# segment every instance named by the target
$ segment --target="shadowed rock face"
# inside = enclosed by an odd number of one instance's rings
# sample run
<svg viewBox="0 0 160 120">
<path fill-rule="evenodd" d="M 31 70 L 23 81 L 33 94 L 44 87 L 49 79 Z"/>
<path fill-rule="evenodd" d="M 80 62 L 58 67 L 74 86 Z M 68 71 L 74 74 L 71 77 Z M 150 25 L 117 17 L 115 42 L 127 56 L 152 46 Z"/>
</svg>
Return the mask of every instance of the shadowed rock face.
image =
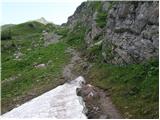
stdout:
<svg viewBox="0 0 160 120">
<path fill-rule="evenodd" d="M 135 2 L 134 1 L 130 2 L 109 2 L 105 1 L 97 3 L 92 1 L 88 2 L 83 2 L 77 9 L 73 15 L 68 18 L 67 26 L 72 29 L 75 25 L 80 23 L 86 26 L 86 31 L 84 39 L 87 47 L 91 46 L 98 41 L 102 41 L 102 55 L 104 59 L 107 63 L 117 64 L 121 64 L 140 63 L 151 58 L 158 58 L 159 54 L 158 55 L 159 47 L 159 9 L 158 2 L 154 1 L 147 1 L 143 2 L 139 1 Z M 106 20 L 105 19 L 106 25 L 103 27 L 99 27 L 96 21 L 97 17 L 101 13 L 107 13 Z M 96 4 L 99 5 L 101 10 L 97 10 Z"/>
</svg>

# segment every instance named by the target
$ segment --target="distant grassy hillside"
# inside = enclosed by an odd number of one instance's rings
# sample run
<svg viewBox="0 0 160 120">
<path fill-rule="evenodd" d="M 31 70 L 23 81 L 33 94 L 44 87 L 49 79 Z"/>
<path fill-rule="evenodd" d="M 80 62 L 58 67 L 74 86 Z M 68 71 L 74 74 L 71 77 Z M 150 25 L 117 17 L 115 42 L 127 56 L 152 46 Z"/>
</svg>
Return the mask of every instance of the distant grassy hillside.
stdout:
<svg viewBox="0 0 160 120">
<path fill-rule="evenodd" d="M 7 29 L 15 25 L 13 24 L 5 24 L 7 25 L 2 25 L 1 28 L 3 30 Z"/>
<path fill-rule="evenodd" d="M 11 29 L 12 35 L 25 35 L 28 34 L 26 35 L 36 33 L 40 33 L 45 29 L 45 25 L 38 22 L 26 22 L 28 23 L 23 23 L 18 25 L 12 26 Z"/>
<path fill-rule="evenodd" d="M 34 46 L 30 44 L 35 44 L 43 41 L 41 39 L 40 41 L 41 34 L 42 36 L 42 31 L 46 29 L 46 26 L 40 23 L 36 22 L 27 22 L 25 23 L 24 23 L 16 25 L 8 25 L 10 26 L 6 25 L 2 26 L 1 34 L 2 44 L 1 42 L 2 49 L 1 47 L 2 54 L 8 52 L 13 54 L 16 51 L 20 48 L 22 49 L 20 50 L 27 49 L 29 47 Z M 4 40 L 6 41 L 3 41 Z M 2 60 L 3 62 L 3 59 Z"/>
<path fill-rule="evenodd" d="M 10 38 L 14 39 L 14 37 L 27 35 L 35 33 L 40 33 L 45 29 L 45 25 L 42 24 L 38 22 L 28 22 L 24 23 L 16 25 L 6 25 L 2 26 L 2 36 L 1 34 L 2 40 L 7 39 L 12 39 Z"/>
</svg>

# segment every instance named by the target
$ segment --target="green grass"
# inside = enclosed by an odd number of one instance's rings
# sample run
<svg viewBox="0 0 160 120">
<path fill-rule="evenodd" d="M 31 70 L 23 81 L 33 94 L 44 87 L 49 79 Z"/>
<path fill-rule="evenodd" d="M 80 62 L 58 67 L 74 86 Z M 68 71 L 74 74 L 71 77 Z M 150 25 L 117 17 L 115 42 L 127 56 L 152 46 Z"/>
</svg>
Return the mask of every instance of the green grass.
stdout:
<svg viewBox="0 0 160 120">
<path fill-rule="evenodd" d="M 2 108 L 2 113 L 7 111 L 13 108 L 16 104 L 20 104 L 51 89 L 63 83 L 64 83 L 64 79 L 62 79 L 62 73 L 64 65 L 66 65 L 71 57 L 64 51 L 66 50 L 68 46 L 67 44 L 63 42 L 59 42 L 55 44 L 52 44 L 46 47 L 44 47 L 44 41 L 40 38 L 42 35 L 42 31 L 43 29 L 47 29 L 46 27 L 36 22 L 31 22 L 32 25 L 31 25 L 27 23 L 19 24 L 21 25 L 12 26 L 12 33 L 13 38 L 10 40 L 3 40 L 1 41 L 2 61 L 2 68 L 1 73 L 2 84 L 1 88 L 2 94 L 1 92 Z M 15 59 L 14 55 L 17 51 L 23 54 L 20 58 L 20 60 Z M 47 66 L 44 68 L 37 68 L 34 66 L 39 64 L 44 64 Z M 15 80 L 9 80 L 9 78 L 14 78 L 15 76 Z M 28 94 L 34 94 L 32 97 Z M 52 31 L 56 30 L 54 28 Z M 31 28 L 34 27 L 36 28 Z"/>
<path fill-rule="evenodd" d="M 30 83 L 33 85 L 32 81 L 36 81 L 36 79 L 41 79 L 38 77 L 45 75 L 47 75 L 51 77 L 55 77 L 60 72 L 61 68 L 64 64 L 67 59 L 67 55 L 64 52 L 65 48 L 66 48 L 65 44 L 61 43 L 56 43 L 58 44 L 51 45 L 46 48 L 42 48 L 32 51 L 28 52 L 22 59 L 21 61 L 11 60 L 7 61 L 2 63 L 2 80 L 3 80 L 12 76 L 13 75 L 22 74 L 22 77 L 19 78 L 20 80 L 17 79 L 16 81 L 20 81 L 22 82 L 26 80 L 27 81 L 28 79 L 28 83 L 31 81 Z M 52 60 L 52 64 L 51 62 L 46 68 L 42 69 L 36 69 L 34 66 L 35 62 L 37 64 L 45 63 L 45 64 L 50 60 Z M 7 95 L 6 92 L 9 93 L 13 91 L 8 87 L 2 86 L 2 98 L 6 96 Z M 18 88 L 20 93 L 21 92 L 20 88 Z M 20 84 L 20 82 L 16 83 L 19 84 Z M 18 86 L 21 87 L 23 88 L 23 86 Z M 3 60 L 3 56 L 2 54 L 2 58 Z M 15 85 L 13 84 L 12 84 L 13 86 Z M 45 82 L 44 80 L 43 82 Z"/>
<path fill-rule="evenodd" d="M 97 11 L 97 15 L 95 20 L 97 24 L 97 26 L 99 26 L 101 28 L 105 27 L 106 25 L 107 20 L 106 22 L 107 14 L 106 12 L 102 10 L 102 5 L 104 5 L 100 2 L 102 1 L 93 1 L 95 2 L 90 2 L 90 6 L 91 6 L 93 10 Z"/>
<path fill-rule="evenodd" d="M 6 26 L 5 25 L 0 28 L 2 28 L 1 31 L 2 31 L 1 34 L 2 32 L 1 36 L 2 40 L 13 39 L 17 39 L 17 37 L 23 38 L 23 37 L 34 34 L 41 33 L 42 33 L 43 30 L 51 29 L 50 28 L 51 25 L 44 25 L 38 22 L 34 21 L 30 22 L 28 22 L 16 25 L 12 25 Z"/>
<path fill-rule="evenodd" d="M 92 47 L 91 47 L 84 51 L 84 53 L 87 57 L 89 62 L 101 62 L 102 58 L 103 60 L 101 53 L 102 47 L 101 43 L 100 45 L 95 45 Z"/>
<path fill-rule="evenodd" d="M 60 27 L 58 28 L 57 28 L 55 32 L 59 35 L 63 36 L 61 37 L 63 38 L 67 37 L 67 36 L 69 29 L 66 27 Z"/>
<path fill-rule="evenodd" d="M 78 48 L 78 49 L 84 47 L 85 46 L 84 35 L 85 37 L 86 28 L 87 27 L 83 26 L 84 25 L 80 23 L 76 23 L 78 24 L 74 26 L 73 30 L 68 32 L 67 36 L 64 38 L 67 44 L 68 44 L 73 47 Z"/>
<path fill-rule="evenodd" d="M 3 40 L 12 39 L 11 32 L 11 30 L 9 29 L 7 30 L 3 30 L 1 33 L 1 39 Z"/>
<path fill-rule="evenodd" d="M 51 84 L 55 86 L 62 82 L 61 80 L 57 80 L 61 75 L 63 66 L 68 62 L 69 58 L 69 56 L 65 53 L 66 45 L 67 44 L 61 43 L 56 43 L 58 44 L 51 45 L 46 48 L 39 48 L 32 50 L 28 53 L 26 52 L 21 61 L 19 61 L 11 59 L 7 60 L 3 60 L 5 55 L 2 54 L 2 81 L 6 81 L 4 80 L 10 77 L 17 76 L 19 77 L 15 80 L 2 84 L 2 96 L 1 94 L 2 100 L 2 105 L 3 107 L 3 102 L 10 101 L 10 100 L 15 98 L 24 94 L 29 90 L 29 91 L 37 87 L 37 88 L 42 86 Z M 34 64 L 43 64 L 41 63 L 47 64 L 46 68 L 40 68 L 38 69 L 34 67 Z M 47 62 L 52 61 L 49 63 Z M 8 57 L 10 56 L 5 56 Z M 21 76 L 18 75 L 20 74 Z"/>
<path fill-rule="evenodd" d="M 101 27 L 99 28 L 104 28 L 106 26 L 107 22 L 107 18 L 108 14 L 107 15 L 108 12 L 103 10 L 102 7 L 103 9 L 101 2 L 100 1 L 97 1 L 92 3 L 93 5 L 92 6 L 97 12 L 96 20 L 95 20 L 97 24 L 97 26 Z M 108 3 L 109 5 L 108 11 L 112 8 L 116 1 L 111 1 Z"/>
<path fill-rule="evenodd" d="M 10 30 L 11 28 L 11 34 L 15 36 L 20 35 L 27 35 L 35 33 L 40 33 L 45 29 L 45 25 L 42 24 L 38 22 L 27 22 L 25 23 L 19 24 L 11 27 Z"/>
<path fill-rule="evenodd" d="M 106 17 L 107 19 L 107 13 L 105 12 L 100 11 L 102 12 L 98 12 L 96 19 L 96 22 L 99 27 L 102 28 L 106 26 L 107 22 Z"/>
<path fill-rule="evenodd" d="M 11 56 L 7 55 L 4 55 L 7 53 L 2 53 L 2 80 L 6 78 L 7 78 L 11 77 L 13 73 L 16 74 L 14 73 L 22 72 L 23 69 L 28 68 L 33 68 L 33 64 L 34 62 L 38 64 L 43 63 L 47 63 L 49 59 L 53 60 L 53 58 L 57 58 L 53 62 L 57 60 L 58 60 L 61 55 L 65 57 L 63 51 L 64 53 L 65 45 L 66 44 L 59 43 L 58 44 L 49 46 L 50 47 L 45 48 L 41 47 L 41 48 L 34 49 L 36 48 L 32 48 L 31 51 L 25 51 L 21 52 L 25 55 L 21 57 L 22 61 L 18 61 L 13 59 L 14 57 L 10 55 Z M 7 58 L 10 57 L 10 59 Z M 63 58 L 64 57 L 60 58 L 63 59 Z M 59 60 L 58 62 L 60 62 Z M 38 59 L 39 58 L 41 59 Z"/>
<path fill-rule="evenodd" d="M 159 104 L 158 103 L 159 88 L 158 84 L 159 80 L 159 64 L 158 60 L 150 60 L 150 61 L 140 64 L 135 64 L 124 66 L 95 63 L 95 64 L 90 71 L 88 75 L 88 78 L 90 82 L 94 85 L 99 87 L 103 89 L 109 89 L 110 92 L 112 92 L 111 97 L 113 101 L 113 102 L 118 108 L 122 114 L 124 118 L 158 118 L 158 113 L 159 115 L 158 108 Z"/>
</svg>

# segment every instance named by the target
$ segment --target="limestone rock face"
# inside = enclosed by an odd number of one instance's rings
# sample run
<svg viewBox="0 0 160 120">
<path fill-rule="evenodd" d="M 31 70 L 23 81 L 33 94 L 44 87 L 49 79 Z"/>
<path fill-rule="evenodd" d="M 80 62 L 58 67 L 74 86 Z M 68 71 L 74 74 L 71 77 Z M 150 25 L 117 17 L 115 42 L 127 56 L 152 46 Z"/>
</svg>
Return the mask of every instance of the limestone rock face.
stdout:
<svg viewBox="0 0 160 120">
<path fill-rule="evenodd" d="M 104 43 L 102 47 L 103 54 L 104 58 L 107 62 L 115 64 L 132 63 L 138 63 L 151 58 L 154 57 L 158 57 L 158 46 L 159 38 L 158 40 L 159 32 L 159 27 L 158 22 L 159 18 L 158 14 L 158 2 L 118 2 L 118 3 L 114 5 L 112 9 L 109 12 L 108 20 L 107 24 L 105 28 L 105 36 Z"/>
<path fill-rule="evenodd" d="M 92 47 L 97 41 L 102 41 L 102 48 L 101 52 L 104 59 L 107 63 L 116 64 L 121 64 L 140 63 L 151 58 L 158 58 L 159 54 L 158 52 L 159 50 L 159 7 L 157 1 L 147 1 L 143 2 L 139 1 L 121 1 L 117 2 L 101 1 L 97 2 L 89 1 L 81 4 L 77 9 L 73 15 L 68 18 L 67 26 L 73 29 L 76 24 L 82 24 L 86 27 L 86 31 L 84 39 L 87 47 Z M 100 21 L 102 18 L 105 23 L 103 27 L 98 26 L 97 19 L 101 15 Z M 106 15 L 105 21 L 103 14 L 107 14 Z"/>
</svg>

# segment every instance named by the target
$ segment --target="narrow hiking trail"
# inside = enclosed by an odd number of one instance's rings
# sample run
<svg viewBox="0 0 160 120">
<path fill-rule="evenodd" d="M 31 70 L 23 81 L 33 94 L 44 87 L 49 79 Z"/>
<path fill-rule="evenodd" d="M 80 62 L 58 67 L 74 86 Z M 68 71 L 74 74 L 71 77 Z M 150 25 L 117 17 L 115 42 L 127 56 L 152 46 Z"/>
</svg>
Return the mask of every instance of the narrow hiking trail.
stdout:
<svg viewBox="0 0 160 120">
<path fill-rule="evenodd" d="M 66 53 L 68 53 L 71 55 L 71 59 L 69 63 L 64 67 L 63 72 L 63 76 L 66 81 L 67 82 L 37 97 L 6 113 L 2 115 L 2 117 L 11 118 L 61 118 L 59 119 L 68 118 L 80 118 L 84 119 L 89 118 L 99 118 L 103 119 L 110 118 L 121 118 L 121 116 L 115 107 L 112 103 L 110 99 L 103 90 L 101 90 L 98 88 L 93 86 L 88 83 L 86 83 L 84 79 L 81 75 L 87 74 L 87 70 L 83 71 L 85 68 L 89 69 L 91 66 L 86 62 L 85 58 L 81 58 L 81 56 L 79 52 L 74 49 L 70 48 L 66 49 Z M 78 94 L 77 89 L 79 89 L 83 92 L 86 94 L 76 95 Z M 79 67 L 81 72 L 75 70 Z M 98 100 L 96 97 L 98 94 Z"/>
<path fill-rule="evenodd" d="M 65 51 L 71 55 L 71 59 L 69 63 L 70 64 L 68 64 L 64 67 L 63 74 L 64 79 L 68 81 L 73 80 L 79 76 L 76 72 L 75 70 L 74 72 L 74 70 L 77 65 L 77 64 L 81 64 L 85 62 L 81 59 L 79 52 L 78 53 L 75 49 L 69 48 Z"/>
<path fill-rule="evenodd" d="M 120 113 L 116 108 L 112 102 L 110 97 L 110 93 L 94 86 L 87 82 L 87 80 L 82 84 L 81 88 L 78 88 L 76 89 L 77 95 L 80 94 L 79 96 L 81 96 L 82 97 L 85 104 L 84 108 L 87 118 L 98 119 L 96 118 L 105 119 L 121 119 L 122 117 Z M 92 65 L 91 64 L 87 62 L 86 58 L 82 58 L 80 52 L 74 49 L 70 48 L 68 48 L 66 52 L 69 52 L 67 53 L 71 54 L 71 60 L 69 64 L 65 66 L 63 73 L 65 80 L 67 80 L 67 81 L 76 79 L 79 76 L 84 76 L 89 73 L 88 72 L 90 68 Z"/>
</svg>

